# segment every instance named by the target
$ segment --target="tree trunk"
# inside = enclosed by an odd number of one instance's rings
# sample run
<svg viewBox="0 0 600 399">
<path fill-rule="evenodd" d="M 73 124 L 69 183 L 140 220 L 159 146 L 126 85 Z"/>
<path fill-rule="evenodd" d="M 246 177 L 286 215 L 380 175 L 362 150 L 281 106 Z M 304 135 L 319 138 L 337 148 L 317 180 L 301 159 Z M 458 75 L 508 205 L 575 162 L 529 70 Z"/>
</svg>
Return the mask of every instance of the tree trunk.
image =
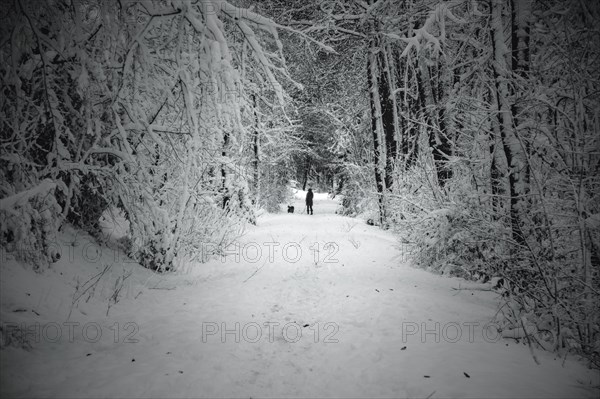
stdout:
<svg viewBox="0 0 600 399">
<path fill-rule="evenodd" d="M 303 179 L 302 190 L 305 191 L 306 191 L 308 179 L 309 171 L 311 165 L 310 162 L 310 158 L 307 156 L 306 158 L 304 170 Z"/>
<path fill-rule="evenodd" d="M 416 161 L 418 152 L 418 143 L 420 128 L 418 124 L 411 120 L 421 120 L 421 107 L 419 98 L 415 99 L 405 91 L 403 103 L 404 107 L 404 111 L 408 118 L 401 118 L 402 127 L 401 130 L 401 149 L 403 157 L 403 165 L 404 169 L 408 169 L 412 167 Z M 408 72 L 409 65 L 404 60 L 404 64 L 399 64 L 405 59 L 398 56 L 397 70 L 399 74 L 404 69 Z M 403 86 L 407 89 L 409 83 L 405 81 Z M 416 73 L 415 80 L 419 79 L 418 73 Z M 398 80 L 399 82 L 403 76 L 399 75 Z M 419 85 L 416 89 L 420 90 Z"/>
<path fill-rule="evenodd" d="M 502 8 L 503 2 L 499 0 L 490 0 L 490 7 L 492 11 L 491 28 L 494 61 L 493 65 L 496 94 L 496 102 L 498 109 L 498 125 L 509 170 L 510 206 L 510 216 L 513 239 L 521 245 L 525 244 L 525 238 L 523 234 L 522 227 L 525 197 L 528 190 L 526 177 L 527 163 L 525 153 L 518 136 L 514 124 L 510 101 L 511 95 L 508 85 L 508 80 L 511 76 L 507 60 L 508 50 L 505 44 L 504 26 L 502 20 Z"/>
<path fill-rule="evenodd" d="M 511 62 L 512 70 L 524 79 L 528 79 L 530 67 L 530 38 L 531 0 L 511 0 Z"/>
<path fill-rule="evenodd" d="M 511 108 L 514 126 L 521 138 L 525 136 L 521 131 L 520 124 L 521 120 L 524 119 L 522 103 L 525 91 L 529 89 L 526 85 L 529 77 L 530 65 L 530 30 L 531 0 L 511 0 L 511 68 L 517 80 L 515 84 L 511 85 L 514 98 Z M 527 188 L 529 187 L 530 173 L 528 163 L 523 173 Z"/>
<path fill-rule="evenodd" d="M 381 110 L 381 105 L 379 97 L 377 78 L 379 75 L 377 65 L 377 56 L 374 52 L 377 50 L 375 38 L 371 38 L 369 44 L 369 51 L 367 55 L 367 83 L 369 91 L 371 118 L 371 127 L 373 139 L 374 169 L 379 208 L 379 221 L 381 226 L 383 226 L 385 214 L 384 199 L 384 181 L 380 163 L 382 155 L 379 135 L 379 131 Z"/>
<path fill-rule="evenodd" d="M 390 97 L 394 88 L 386 46 L 379 49 L 379 80 L 378 84 L 380 96 L 381 108 L 381 120 L 383 131 L 385 138 L 386 155 L 384 183 L 385 183 L 385 188 L 388 192 L 392 192 L 393 182 L 393 175 L 396 157 L 397 157 L 397 146 L 396 133 L 397 121 L 395 100 Z"/>
<path fill-rule="evenodd" d="M 259 168 L 260 163 L 259 148 L 259 135 L 259 122 L 257 109 L 256 96 L 252 93 L 251 97 L 253 104 L 253 109 L 255 121 L 254 120 L 255 125 L 253 131 L 253 144 L 252 142 L 253 150 L 253 188 L 254 194 L 253 203 L 258 205 L 260 189 L 260 184 L 259 177 L 260 179 Z"/>
<path fill-rule="evenodd" d="M 422 70 L 426 72 L 420 82 L 423 87 L 422 93 L 424 94 L 424 107 L 423 111 L 428 113 L 429 128 L 429 144 L 431 149 L 435 167 L 437 179 L 439 186 L 443 188 L 447 180 L 452 177 L 452 171 L 446 166 L 448 157 L 451 153 L 451 145 L 448 137 L 445 110 L 442 100 L 443 92 L 443 88 L 440 82 L 439 71 L 439 61 L 437 61 L 438 67 L 423 67 Z"/>
<path fill-rule="evenodd" d="M 226 164 L 222 162 L 221 167 L 222 191 L 223 198 L 222 201 L 222 207 L 224 210 L 227 206 L 231 197 L 232 193 L 230 194 L 227 179 L 227 175 Z M 229 132 L 225 130 L 223 137 L 223 144 L 222 155 L 224 159 L 227 155 L 227 149 L 229 142 Z"/>
<path fill-rule="evenodd" d="M 500 154 L 499 145 L 500 143 L 497 137 L 491 137 L 490 152 L 491 159 L 490 172 L 490 178 L 492 199 L 491 204 L 496 219 L 502 217 L 503 201 L 502 197 L 504 196 L 505 192 L 503 185 L 504 175 L 500 166 L 499 161 Z M 495 131 L 498 128 L 496 124 Z"/>
</svg>

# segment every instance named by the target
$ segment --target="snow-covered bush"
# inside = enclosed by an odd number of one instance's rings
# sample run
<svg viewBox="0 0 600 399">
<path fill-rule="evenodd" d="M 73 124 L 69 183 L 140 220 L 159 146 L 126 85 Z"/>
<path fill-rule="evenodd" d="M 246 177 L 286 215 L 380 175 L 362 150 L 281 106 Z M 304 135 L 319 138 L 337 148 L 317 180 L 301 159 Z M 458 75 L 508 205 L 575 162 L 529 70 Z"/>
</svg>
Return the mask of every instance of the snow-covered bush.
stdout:
<svg viewBox="0 0 600 399">
<path fill-rule="evenodd" d="M 400 241 L 412 249 L 413 258 L 417 265 L 437 273 L 477 280 L 488 281 L 493 277 L 499 276 L 502 270 L 509 261 L 509 248 L 505 243 L 511 232 L 483 208 L 465 192 L 465 182 L 456 177 L 448 183 L 452 192 L 451 196 L 441 203 L 434 197 L 432 186 L 422 183 L 429 178 L 424 168 L 415 168 L 405 173 L 402 188 L 397 194 L 390 196 L 388 221 L 398 236 Z"/>
<path fill-rule="evenodd" d="M 336 213 L 347 216 L 356 216 L 361 215 L 362 218 L 377 220 L 376 213 L 377 215 L 376 197 L 369 189 L 372 183 L 369 177 L 371 171 L 369 167 L 360 167 L 350 164 L 345 166 L 343 178 L 345 182 L 340 193 L 342 196 L 341 206 Z"/>
<path fill-rule="evenodd" d="M 406 172 L 407 181 L 402 190 L 391 196 L 389 220 L 393 220 L 393 227 L 405 249 L 409 248 L 415 264 L 431 271 L 486 283 L 500 294 L 504 303 L 497 315 L 497 321 L 505 337 L 527 340 L 549 350 L 571 350 L 584 354 L 598 366 L 600 341 L 600 312 L 596 306 L 600 301 L 600 271 L 591 259 L 585 260 L 577 222 L 577 213 L 568 197 L 539 196 L 537 201 L 543 201 L 546 206 L 533 207 L 522 230 L 528 234 L 524 245 L 512 239 L 510 219 L 482 205 L 478 197 L 470 194 L 471 186 L 457 167 L 454 179 L 447 182 L 446 194 L 436 199 L 432 187 L 415 183 L 426 178 L 424 169 Z M 587 262 L 592 269 L 592 286 L 587 286 L 581 278 L 582 265 Z M 591 246 L 592 237 L 598 237 L 598 225 L 591 221 L 583 224 Z M 546 184 L 560 184 L 558 180 L 547 180 Z"/>
<path fill-rule="evenodd" d="M 56 200 L 55 192 L 66 188 L 62 185 L 56 183 L 46 178 L 36 186 L 30 189 L 15 193 L 0 200 L 0 244 L 3 252 L 14 254 L 17 260 L 33 265 L 34 269 L 40 271 L 57 261 L 61 250 L 56 239 L 62 209 Z M 3 185 L 1 190 L 10 192 L 11 187 Z"/>
<path fill-rule="evenodd" d="M 79 189 L 72 194 L 67 220 L 74 226 L 82 229 L 86 231 L 96 238 L 101 238 L 101 230 L 99 224 L 100 219 L 103 213 L 108 209 L 109 203 L 103 192 L 103 188 L 100 180 L 90 172 L 79 179 Z"/>
<path fill-rule="evenodd" d="M 277 165 L 272 167 L 268 167 L 263 173 L 264 178 L 260 187 L 259 204 L 262 207 L 267 211 L 271 213 L 276 213 L 280 212 L 280 205 L 292 201 L 293 193 L 291 188 L 288 183 L 289 179 L 288 174 L 285 169 L 284 165 Z"/>
</svg>

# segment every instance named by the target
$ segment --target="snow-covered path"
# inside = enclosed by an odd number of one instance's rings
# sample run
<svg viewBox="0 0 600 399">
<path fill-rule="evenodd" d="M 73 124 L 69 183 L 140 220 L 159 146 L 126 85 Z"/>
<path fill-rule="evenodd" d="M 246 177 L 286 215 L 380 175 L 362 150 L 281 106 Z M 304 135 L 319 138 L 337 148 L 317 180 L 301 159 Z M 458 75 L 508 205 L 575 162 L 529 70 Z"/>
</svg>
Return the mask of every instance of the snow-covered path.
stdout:
<svg viewBox="0 0 600 399">
<path fill-rule="evenodd" d="M 467 284 L 462 280 L 437 276 L 410 267 L 405 262 L 393 236 L 361 221 L 332 214 L 337 204 L 320 196 L 315 202 L 315 215 L 285 214 L 262 216 L 223 261 L 214 260 L 184 276 L 167 277 L 141 295 L 120 302 L 111 311 L 111 318 L 95 319 L 79 314 L 81 323 L 96 319 L 104 334 L 96 344 L 76 334 L 72 343 L 47 344 L 30 352 L 6 347 L 2 353 L 2 395 L 78 397 L 331 397 L 495 397 L 593 397 L 599 393 L 589 389 L 590 382 L 598 384 L 597 374 L 568 359 L 565 363 L 551 354 L 535 351 L 542 365 L 535 365 L 527 346 L 498 338 L 494 329 L 488 324 L 497 306 L 492 292 L 452 289 Z M 136 343 L 125 342 L 129 332 Z M 300 200 L 295 209 L 303 209 Z"/>
</svg>

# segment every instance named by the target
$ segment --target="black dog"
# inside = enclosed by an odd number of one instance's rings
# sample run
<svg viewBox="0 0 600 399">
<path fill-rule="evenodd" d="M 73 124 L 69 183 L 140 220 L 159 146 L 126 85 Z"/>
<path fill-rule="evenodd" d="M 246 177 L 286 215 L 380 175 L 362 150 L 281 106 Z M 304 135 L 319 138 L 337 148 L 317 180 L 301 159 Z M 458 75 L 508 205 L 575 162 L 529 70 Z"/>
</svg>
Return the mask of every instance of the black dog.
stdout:
<svg viewBox="0 0 600 399">
<path fill-rule="evenodd" d="M 288 211 L 286 212 L 290 213 L 294 213 L 294 208 L 295 210 L 294 206 L 292 206 L 288 205 Z"/>
</svg>

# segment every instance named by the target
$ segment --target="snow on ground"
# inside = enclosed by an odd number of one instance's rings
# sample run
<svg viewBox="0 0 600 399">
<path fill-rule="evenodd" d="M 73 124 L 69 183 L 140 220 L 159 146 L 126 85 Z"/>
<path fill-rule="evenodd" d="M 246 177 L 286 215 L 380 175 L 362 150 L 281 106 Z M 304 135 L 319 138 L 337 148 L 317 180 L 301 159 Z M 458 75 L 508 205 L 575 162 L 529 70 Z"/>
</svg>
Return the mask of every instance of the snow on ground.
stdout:
<svg viewBox="0 0 600 399">
<path fill-rule="evenodd" d="M 470 285 L 458 278 L 443 278 L 408 266 L 393 236 L 359 220 L 333 215 L 338 203 L 317 192 L 312 217 L 303 213 L 304 191 L 295 194 L 296 214 L 264 215 L 222 258 L 189 268 L 189 274 L 159 276 L 128 261 L 118 250 L 94 245 L 87 236 L 69 229 L 61 240 L 64 256 L 44 275 L 35 274 L 4 254 L 0 284 L 3 337 L 18 324 L 27 328 L 32 348 L 25 350 L 12 345 L 1 349 L 1 397 L 305 397 L 416 397 L 449 398 L 598 397 L 599 375 L 571 359 L 555 359 L 555 355 L 535 350 L 541 364 L 536 366 L 526 345 L 499 338 L 489 322 L 497 307 L 497 298 L 492 292 L 452 289 Z M 109 299 L 122 277 L 130 273 L 116 302 L 108 309 Z M 113 265 L 98 280 L 94 290 L 88 280 L 108 266 Z"/>
</svg>

